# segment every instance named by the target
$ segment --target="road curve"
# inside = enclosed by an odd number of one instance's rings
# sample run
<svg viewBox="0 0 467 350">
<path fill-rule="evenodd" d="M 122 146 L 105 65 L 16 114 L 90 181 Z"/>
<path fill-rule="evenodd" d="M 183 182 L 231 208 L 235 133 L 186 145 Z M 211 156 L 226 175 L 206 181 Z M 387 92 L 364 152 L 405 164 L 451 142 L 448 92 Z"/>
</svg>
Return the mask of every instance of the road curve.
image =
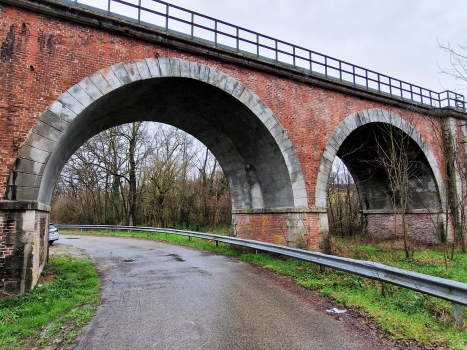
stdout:
<svg viewBox="0 0 467 350">
<path fill-rule="evenodd" d="M 269 282 L 259 273 L 259 268 L 233 258 L 170 244 L 139 239 L 77 235 L 61 235 L 60 242 L 85 250 L 91 257 L 100 273 L 102 281 L 102 303 L 75 348 L 79 350 L 98 349 L 134 349 L 223 349 L 269 349 L 354 349 L 360 347 L 345 339 L 342 324 L 331 317 L 310 309 L 296 297 Z"/>
</svg>

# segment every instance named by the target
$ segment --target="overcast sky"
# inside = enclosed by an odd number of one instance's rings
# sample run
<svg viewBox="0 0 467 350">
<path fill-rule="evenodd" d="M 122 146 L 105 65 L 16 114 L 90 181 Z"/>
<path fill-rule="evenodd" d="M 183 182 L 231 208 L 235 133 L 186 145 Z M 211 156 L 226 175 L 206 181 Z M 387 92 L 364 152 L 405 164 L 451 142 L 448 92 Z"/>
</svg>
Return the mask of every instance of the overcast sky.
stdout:
<svg viewBox="0 0 467 350">
<path fill-rule="evenodd" d="M 169 3 L 176 5 L 297 45 L 388 75 L 392 77 L 436 91 L 453 90 L 466 94 L 467 90 L 460 90 L 459 82 L 444 74 L 440 74 L 439 66 L 445 68 L 449 66 L 449 55 L 439 48 L 438 42 L 452 45 L 467 44 L 467 0 L 234 0 L 170 0 Z M 78 0 L 82 2 L 94 5 L 101 3 L 106 7 L 107 0 Z M 141 0 L 143 5 L 150 3 L 155 4 L 150 0 Z M 137 4 L 139 0 L 125 0 Z M 128 15 L 128 9 L 122 13 Z"/>
<path fill-rule="evenodd" d="M 447 76 L 439 73 L 438 63 L 441 67 L 449 66 L 449 56 L 438 47 L 438 42 L 456 44 L 467 44 L 467 1 L 462 0 L 291 0 L 170 0 L 169 3 L 180 6 L 301 46 L 415 84 L 440 92 L 447 89 L 454 90 L 458 89 L 458 82 Z"/>
</svg>

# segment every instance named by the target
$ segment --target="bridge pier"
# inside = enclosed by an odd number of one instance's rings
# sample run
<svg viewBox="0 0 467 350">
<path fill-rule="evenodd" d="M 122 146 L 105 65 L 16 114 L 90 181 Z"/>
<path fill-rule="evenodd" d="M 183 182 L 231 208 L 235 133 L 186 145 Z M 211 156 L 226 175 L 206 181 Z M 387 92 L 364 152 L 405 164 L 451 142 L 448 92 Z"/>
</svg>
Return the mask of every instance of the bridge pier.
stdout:
<svg viewBox="0 0 467 350">
<path fill-rule="evenodd" d="M 34 201 L 0 201 L 0 291 L 10 294 L 16 294 L 25 292 L 32 289 L 37 282 L 44 265 L 48 259 L 48 226 L 50 207 Z"/>
<path fill-rule="evenodd" d="M 328 230 L 326 209 L 313 208 L 313 209 L 292 208 L 288 209 L 262 209 L 240 210 L 233 210 L 232 219 L 232 235 L 240 238 L 247 239 L 256 240 L 264 242 L 315 251 L 320 251 L 320 242 L 323 236 Z"/>
<path fill-rule="evenodd" d="M 445 240 L 452 241 L 452 236 L 446 234 L 446 215 L 444 211 L 410 210 L 405 214 L 405 224 L 409 239 L 422 243 L 435 244 L 439 244 Z M 398 237 L 402 237 L 403 233 L 402 228 L 402 215 L 391 210 L 365 210 L 363 213 L 367 221 L 367 231 L 376 238 L 386 239 Z"/>
</svg>

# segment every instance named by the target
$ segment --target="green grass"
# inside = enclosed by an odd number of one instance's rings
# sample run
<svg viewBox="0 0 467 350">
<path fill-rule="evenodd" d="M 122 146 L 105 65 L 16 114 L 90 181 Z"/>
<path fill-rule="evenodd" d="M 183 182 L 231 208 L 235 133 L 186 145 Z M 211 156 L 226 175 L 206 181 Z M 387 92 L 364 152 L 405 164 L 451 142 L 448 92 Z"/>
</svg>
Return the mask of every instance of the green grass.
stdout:
<svg viewBox="0 0 467 350">
<path fill-rule="evenodd" d="M 375 318 L 384 330 L 390 333 L 392 338 L 404 341 L 415 340 L 423 344 L 443 345 L 453 349 L 467 349 L 467 332 L 458 330 L 453 327 L 452 310 L 450 303 L 399 287 L 359 277 L 355 275 L 326 268 L 324 272 L 320 272 L 316 265 L 288 258 L 283 258 L 262 253 L 256 254 L 245 249 L 233 249 L 229 244 L 219 243 L 217 248 L 213 241 L 168 234 L 143 232 L 120 232 L 89 232 L 94 234 L 137 237 L 169 242 L 229 255 L 251 263 L 256 264 L 280 274 L 292 276 L 297 283 L 323 296 L 329 297 L 345 307 L 358 309 Z M 384 247 L 359 245 L 346 250 L 346 255 L 352 258 L 375 261 L 388 265 L 445 278 L 453 279 L 467 283 L 467 254 L 457 253 L 452 261 L 448 261 L 448 272 L 446 272 L 443 253 L 432 250 L 416 251 L 411 261 L 406 260 L 403 252 Z M 464 316 L 467 308 L 463 308 Z"/>
<path fill-rule="evenodd" d="M 51 342 L 55 344 L 65 344 L 71 341 L 79 332 L 75 330 L 90 320 L 99 301 L 99 287 L 100 283 L 95 269 L 89 259 L 73 259 L 66 257 L 51 257 L 42 274 L 41 279 L 32 292 L 18 296 L 0 300 L 0 349 L 21 349 L 47 345 Z"/>
</svg>

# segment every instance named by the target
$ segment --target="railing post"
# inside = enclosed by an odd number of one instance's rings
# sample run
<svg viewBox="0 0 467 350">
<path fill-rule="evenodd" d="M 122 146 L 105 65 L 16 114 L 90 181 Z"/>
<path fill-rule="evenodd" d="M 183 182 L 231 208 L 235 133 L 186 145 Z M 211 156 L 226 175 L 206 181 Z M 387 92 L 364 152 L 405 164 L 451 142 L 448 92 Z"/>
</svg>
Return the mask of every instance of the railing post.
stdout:
<svg viewBox="0 0 467 350">
<path fill-rule="evenodd" d="M 460 330 L 462 329 L 463 325 L 463 316 L 461 306 L 462 305 L 452 302 L 453 316 L 455 324 L 455 327 Z"/>
<path fill-rule="evenodd" d="M 236 27 L 236 48 L 238 54 L 239 51 L 239 27 Z"/>
<path fill-rule="evenodd" d="M 194 14 L 192 11 L 191 16 L 191 39 L 195 38 L 194 37 Z"/>
<path fill-rule="evenodd" d="M 107 8 L 108 14 L 110 14 L 111 0 L 108 0 L 108 10 Z"/>
<path fill-rule="evenodd" d="M 259 59 L 259 47 L 260 49 L 259 42 L 259 35 L 257 32 L 256 36 L 257 52 L 257 56 Z"/>
<path fill-rule="evenodd" d="M 138 23 L 142 22 L 141 21 L 141 0 L 139 0 L 138 9 Z"/>
<path fill-rule="evenodd" d="M 166 33 L 168 33 L 169 29 L 169 4 L 167 4 L 166 7 Z"/>
<path fill-rule="evenodd" d="M 293 65 L 295 69 L 296 66 L 296 53 L 295 46 L 293 46 Z"/>
</svg>

